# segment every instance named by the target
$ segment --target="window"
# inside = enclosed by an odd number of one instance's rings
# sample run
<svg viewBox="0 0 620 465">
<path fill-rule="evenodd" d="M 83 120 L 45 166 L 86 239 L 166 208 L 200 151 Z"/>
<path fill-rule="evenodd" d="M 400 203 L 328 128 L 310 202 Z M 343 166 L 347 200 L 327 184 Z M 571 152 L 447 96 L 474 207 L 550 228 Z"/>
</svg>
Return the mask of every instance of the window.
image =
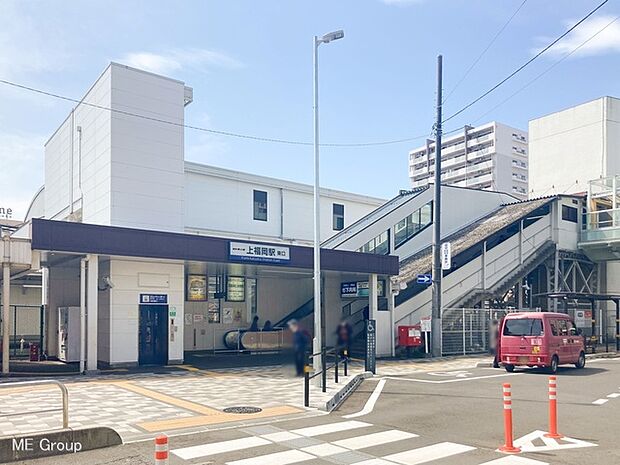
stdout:
<svg viewBox="0 0 620 465">
<path fill-rule="evenodd" d="M 344 205 L 333 203 L 333 230 L 339 231 L 344 229 Z"/>
<path fill-rule="evenodd" d="M 568 206 L 566 205 L 562 205 L 562 219 L 568 221 L 575 223 L 578 223 L 578 212 L 577 208 Z"/>
<path fill-rule="evenodd" d="M 251 321 L 252 318 L 257 315 L 257 278 L 246 278 L 247 284 L 247 289 L 250 312 L 250 317 L 247 321 Z"/>
<path fill-rule="evenodd" d="M 539 336 L 543 335 L 543 331 L 542 320 L 538 318 L 521 318 L 519 319 L 506 319 L 503 334 L 505 336 Z"/>
<path fill-rule="evenodd" d="M 267 221 L 267 192 L 263 191 L 255 190 L 253 192 L 253 216 L 254 220 Z"/>
<path fill-rule="evenodd" d="M 417 234 L 428 225 L 432 223 L 432 202 L 429 202 L 421 207 L 405 218 L 397 223 L 394 227 L 394 231 L 395 249 Z"/>
<path fill-rule="evenodd" d="M 357 250 L 359 252 L 376 254 L 381 255 L 385 255 L 389 254 L 390 250 L 389 245 L 389 231 L 385 231 L 378 236 L 372 239 Z"/>
</svg>

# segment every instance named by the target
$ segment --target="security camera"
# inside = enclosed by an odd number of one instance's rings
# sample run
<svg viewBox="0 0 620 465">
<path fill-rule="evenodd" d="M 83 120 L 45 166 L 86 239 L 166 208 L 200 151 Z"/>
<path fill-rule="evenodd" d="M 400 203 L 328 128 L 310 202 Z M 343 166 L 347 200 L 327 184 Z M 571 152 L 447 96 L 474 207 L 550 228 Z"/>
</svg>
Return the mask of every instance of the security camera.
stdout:
<svg viewBox="0 0 620 465">
<path fill-rule="evenodd" d="M 107 276 L 102 278 L 99 286 L 99 290 L 103 291 L 114 288 L 114 285 L 111 280 L 109 276 Z"/>
</svg>

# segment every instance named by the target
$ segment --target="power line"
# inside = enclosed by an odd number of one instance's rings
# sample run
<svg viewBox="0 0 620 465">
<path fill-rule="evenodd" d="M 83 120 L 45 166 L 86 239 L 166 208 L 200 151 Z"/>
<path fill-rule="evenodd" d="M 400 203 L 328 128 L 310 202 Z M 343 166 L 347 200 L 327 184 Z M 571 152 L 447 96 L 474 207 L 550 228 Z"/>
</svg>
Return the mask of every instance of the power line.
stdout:
<svg viewBox="0 0 620 465">
<path fill-rule="evenodd" d="M 571 32 L 575 29 L 606 4 L 610 0 L 605 0 L 592 10 L 585 16 L 570 28 L 554 40 L 544 48 L 514 71 L 495 85 L 478 97 L 444 120 L 442 122 L 447 122 L 462 113 L 494 91 L 513 77 L 534 61 Z"/>
<path fill-rule="evenodd" d="M 314 143 L 304 141 L 265 137 L 227 131 L 218 130 L 186 124 L 135 113 L 92 103 L 55 93 L 10 81 L 4 79 L 0 79 L 0 83 L 31 92 L 66 101 L 110 112 L 132 117 L 140 118 L 151 121 L 217 135 L 263 142 L 303 146 L 312 146 Z M 372 142 L 348 143 L 321 143 L 320 146 L 331 147 L 363 147 L 380 146 L 397 144 L 419 140 L 426 138 L 427 134 L 421 134 L 416 136 L 405 138 Z"/>
<path fill-rule="evenodd" d="M 474 120 L 472 124 L 476 123 L 484 118 L 489 114 L 524 90 L 549 72 L 559 64 L 568 58 L 600 34 L 614 23 L 620 19 L 619 15 L 610 22 L 572 50 L 535 77 L 508 97 L 483 114 L 478 119 Z"/>
<path fill-rule="evenodd" d="M 466 78 L 499 37 L 507 27 L 511 23 L 513 19 L 523 7 L 526 4 L 527 0 L 523 0 L 523 1 L 494 36 L 486 47 L 479 55 L 469 67 L 463 75 L 452 89 L 444 99 L 442 104 L 444 104 Z"/>
</svg>

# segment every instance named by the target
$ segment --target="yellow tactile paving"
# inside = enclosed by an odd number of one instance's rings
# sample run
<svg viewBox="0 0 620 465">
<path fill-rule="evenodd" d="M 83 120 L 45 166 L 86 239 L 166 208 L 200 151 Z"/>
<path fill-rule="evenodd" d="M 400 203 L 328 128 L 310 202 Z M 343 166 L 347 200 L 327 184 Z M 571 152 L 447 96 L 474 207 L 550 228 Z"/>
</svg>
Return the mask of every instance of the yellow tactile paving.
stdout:
<svg viewBox="0 0 620 465">
<path fill-rule="evenodd" d="M 172 405 L 204 415 L 213 415 L 221 413 L 219 410 L 215 409 L 199 404 L 181 399 L 142 387 L 127 381 L 118 381 L 111 384 L 147 397 Z"/>
<path fill-rule="evenodd" d="M 137 426 L 149 432 L 186 428 L 246 420 L 286 415 L 303 412 L 300 409 L 288 406 L 280 406 L 278 407 L 267 408 L 260 412 L 255 414 L 231 414 L 218 411 L 216 414 L 197 416 L 193 417 L 138 423 Z"/>
</svg>

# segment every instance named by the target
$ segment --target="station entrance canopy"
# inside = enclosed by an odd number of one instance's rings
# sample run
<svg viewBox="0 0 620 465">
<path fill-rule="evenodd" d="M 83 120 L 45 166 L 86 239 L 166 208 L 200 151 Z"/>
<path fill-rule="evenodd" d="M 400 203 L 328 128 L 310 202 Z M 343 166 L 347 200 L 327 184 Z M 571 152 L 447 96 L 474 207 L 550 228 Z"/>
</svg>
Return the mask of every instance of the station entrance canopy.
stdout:
<svg viewBox="0 0 620 465">
<path fill-rule="evenodd" d="M 254 260 L 249 253 L 244 254 L 241 244 L 254 245 L 249 242 L 233 239 L 169 232 L 146 230 L 38 219 L 33 219 L 31 229 L 32 249 L 42 251 L 160 259 L 223 263 L 253 262 L 288 268 L 313 269 L 313 251 L 311 247 L 284 244 L 255 244 L 269 249 L 265 251 L 256 251 Z M 321 269 L 329 271 L 385 275 L 391 276 L 399 274 L 398 257 L 328 249 L 321 249 Z"/>
</svg>

